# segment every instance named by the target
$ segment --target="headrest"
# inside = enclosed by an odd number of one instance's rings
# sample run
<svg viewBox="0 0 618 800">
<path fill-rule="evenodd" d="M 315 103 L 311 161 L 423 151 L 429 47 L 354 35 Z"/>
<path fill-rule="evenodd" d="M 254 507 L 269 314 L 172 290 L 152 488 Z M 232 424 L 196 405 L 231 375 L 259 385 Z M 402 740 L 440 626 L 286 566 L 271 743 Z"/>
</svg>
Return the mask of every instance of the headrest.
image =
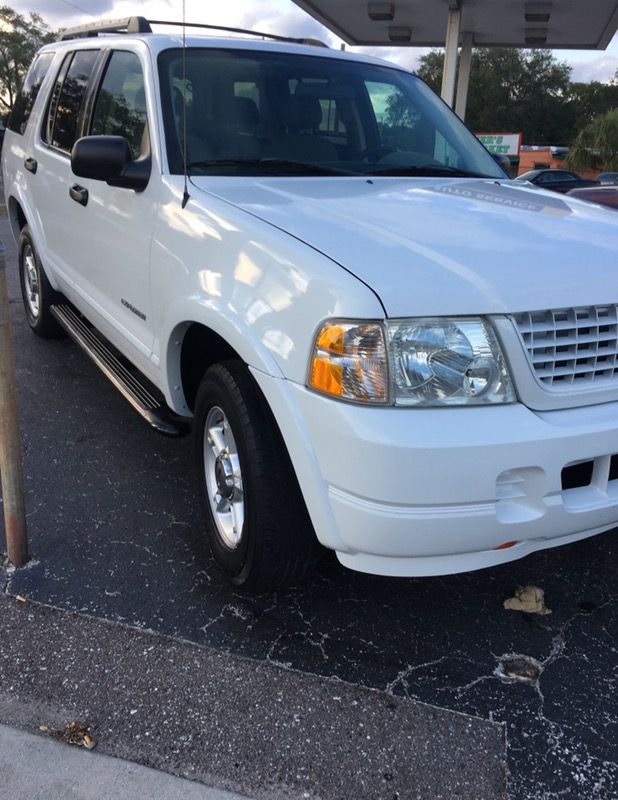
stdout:
<svg viewBox="0 0 618 800">
<path fill-rule="evenodd" d="M 260 123 L 260 114 L 255 101 L 250 98 L 242 97 L 235 97 L 232 109 L 233 119 L 235 124 L 241 127 L 250 127 L 255 128 Z"/>
<path fill-rule="evenodd" d="M 298 131 L 311 130 L 318 128 L 322 120 L 322 111 L 319 99 L 315 97 L 299 95 L 296 95 L 290 98 L 290 127 Z"/>
</svg>

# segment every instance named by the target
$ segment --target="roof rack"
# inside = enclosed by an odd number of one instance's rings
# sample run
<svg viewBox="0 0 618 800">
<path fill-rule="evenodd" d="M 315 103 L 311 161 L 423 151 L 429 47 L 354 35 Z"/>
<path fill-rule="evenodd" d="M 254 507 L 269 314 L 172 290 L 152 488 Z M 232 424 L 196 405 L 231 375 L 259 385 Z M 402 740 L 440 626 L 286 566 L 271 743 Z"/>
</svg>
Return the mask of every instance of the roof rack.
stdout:
<svg viewBox="0 0 618 800">
<path fill-rule="evenodd" d="M 61 41 L 79 38 L 93 37 L 101 33 L 151 33 L 152 29 L 147 19 L 143 17 L 133 16 L 133 17 L 111 20 L 104 20 L 62 30 L 58 34 L 57 40 Z"/>
<path fill-rule="evenodd" d="M 323 47 L 329 47 L 323 42 L 313 38 L 301 38 L 289 37 L 257 31 L 240 28 L 222 26 L 199 23 L 184 23 L 180 21 L 148 20 L 143 17 L 135 16 L 131 17 L 113 20 L 104 20 L 63 30 L 58 34 L 58 41 L 68 40 L 78 38 L 94 37 L 101 33 L 152 33 L 151 25 L 164 25 L 206 29 L 254 36 L 261 38 L 300 44 L 306 44 Z"/>
<path fill-rule="evenodd" d="M 309 44 L 329 48 L 325 43 L 315 38 L 289 37 L 258 31 L 247 29 L 199 23 L 185 23 L 178 21 L 151 20 L 150 25 L 168 25 L 173 26 L 199 28 L 250 35 L 273 40 L 301 44 Z"/>
</svg>

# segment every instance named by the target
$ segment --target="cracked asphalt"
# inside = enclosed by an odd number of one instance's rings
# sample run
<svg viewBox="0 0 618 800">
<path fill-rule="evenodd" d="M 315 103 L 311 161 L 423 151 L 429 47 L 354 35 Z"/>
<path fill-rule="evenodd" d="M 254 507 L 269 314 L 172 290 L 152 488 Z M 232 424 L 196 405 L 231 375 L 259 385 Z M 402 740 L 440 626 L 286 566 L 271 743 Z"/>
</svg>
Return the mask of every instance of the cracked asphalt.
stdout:
<svg viewBox="0 0 618 800">
<path fill-rule="evenodd" d="M 43 342 L 30 335 L 22 314 L 15 275 L 11 269 L 12 314 L 22 426 L 32 562 L 25 569 L 9 575 L 0 568 L 0 587 L 5 593 L 165 635 L 272 666 L 377 689 L 395 698 L 418 701 L 506 726 L 509 799 L 513 800 L 616 800 L 618 796 L 618 723 L 617 676 L 618 609 L 616 579 L 618 544 L 615 530 L 564 548 L 543 552 L 502 567 L 456 576 L 404 580 L 368 576 L 344 570 L 328 555 L 306 585 L 274 595 L 250 598 L 229 588 L 214 568 L 204 545 L 195 499 L 190 441 L 165 440 L 150 432 L 77 347 L 68 341 Z M 551 615 L 541 616 L 504 610 L 502 604 L 520 585 L 542 586 Z M 530 666 L 526 681 L 511 676 L 513 662 Z M 0 235 L 15 260 L 4 220 Z"/>
<path fill-rule="evenodd" d="M 0 718 L 36 731 L 42 722 L 49 731 L 62 729 L 68 718 L 87 725 L 100 753 L 112 755 L 223 789 L 240 790 L 255 800 L 419 800 L 438 800 L 504 800 L 504 730 L 498 725 L 346 683 L 298 672 L 170 638 L 0 596 L 1 631 L 11 644 L 0 657 Z"/>
</svg>

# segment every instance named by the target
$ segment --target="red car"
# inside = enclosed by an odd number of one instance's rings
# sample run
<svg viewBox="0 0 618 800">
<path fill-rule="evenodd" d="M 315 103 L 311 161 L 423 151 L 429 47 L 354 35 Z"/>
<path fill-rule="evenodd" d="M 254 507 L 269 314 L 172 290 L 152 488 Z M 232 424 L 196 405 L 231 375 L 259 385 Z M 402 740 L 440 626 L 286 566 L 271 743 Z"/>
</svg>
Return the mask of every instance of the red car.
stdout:
<svg viewBox="0 0 618 800">
<path fill-rule="evenodd" d="M 567 194 L 576 198 L 603 205 L 618 210 L 618 186 L 603 186 L 601 187 L 590 187 L 574 189 L 568 192 Z"/>
</svg>

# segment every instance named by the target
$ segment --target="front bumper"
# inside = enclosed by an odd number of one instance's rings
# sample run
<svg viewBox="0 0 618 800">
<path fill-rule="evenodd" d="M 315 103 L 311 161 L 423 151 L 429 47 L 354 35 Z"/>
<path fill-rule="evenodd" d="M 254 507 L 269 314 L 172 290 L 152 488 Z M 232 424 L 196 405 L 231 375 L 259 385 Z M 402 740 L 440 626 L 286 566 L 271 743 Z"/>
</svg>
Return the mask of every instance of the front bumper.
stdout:
<svg viewBox="0 0 618 800">
<path fill-rule="evenodd" d="M 487 407 L 425 409 L 369 408 L 329 400 L 294 384 L 288 384 L 292 400 L 298 409 L 323 482 L 322 502 L 328 505 L 336 531 L 316 529 L 321 542 L 336 550 L 342 564 L 361 571 L 391 575 L 432 575 L 471 570 L 510 561 L 534 551 L 574 541 L 618 525 L 618 479 L 610 479 L 611 457 L 618 453 L 618 402 L 553 412 L 532 412 L 521 404 Z M 562 489 L 562 469 L 579 461 L 593 461 L 592 478 L 588 485 Z M 297 468 L 301 488 L 305 489 L 303 472 Z"/>
</svg>

